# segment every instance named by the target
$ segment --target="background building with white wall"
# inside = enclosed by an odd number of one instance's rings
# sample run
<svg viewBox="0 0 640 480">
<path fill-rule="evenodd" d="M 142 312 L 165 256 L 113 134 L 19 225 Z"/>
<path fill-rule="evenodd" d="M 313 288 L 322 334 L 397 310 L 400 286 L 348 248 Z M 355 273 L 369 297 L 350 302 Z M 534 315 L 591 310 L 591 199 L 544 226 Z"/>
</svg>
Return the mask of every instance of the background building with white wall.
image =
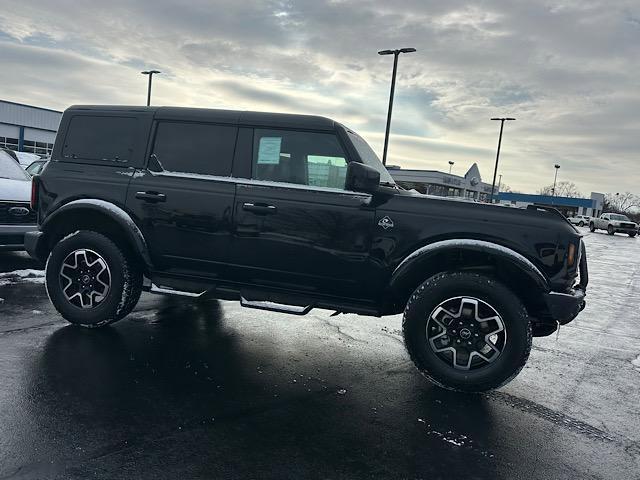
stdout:
<svg viewBox="0 0 640 480">
<path fill-rule="evenodd" d="M 12 150 L 33 153 L 45 156 L 50 155 L 62 114 L 62 112 L 8 101 L 0 100 L 0 146 Z"/>
</svg>

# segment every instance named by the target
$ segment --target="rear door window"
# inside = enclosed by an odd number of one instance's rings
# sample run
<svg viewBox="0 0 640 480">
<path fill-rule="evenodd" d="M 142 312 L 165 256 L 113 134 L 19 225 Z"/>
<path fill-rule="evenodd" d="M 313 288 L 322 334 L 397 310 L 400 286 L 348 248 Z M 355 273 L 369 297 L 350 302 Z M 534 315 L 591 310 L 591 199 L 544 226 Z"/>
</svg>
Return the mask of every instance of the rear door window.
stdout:
<svg viewBox="0 0 640 480">
<path fill-rule="evenodd" d="M 153 152 L 160 167 L 163 171 L 212 175 L 217 176 L 230 176 L 238 128 L 234 126 L 183 122 L 170 122 L 164 121 L 158 124 Z"/>
<path fill-rule="evenodd" d="M 70 121 L 62 152 L 63 158 L 70 160 L 85 160 L 124 163 L 128 163 L 132 159 L 135 137 L 137 130 L 137 119 L 133 117 L 75 115 Z"/>
</svg>

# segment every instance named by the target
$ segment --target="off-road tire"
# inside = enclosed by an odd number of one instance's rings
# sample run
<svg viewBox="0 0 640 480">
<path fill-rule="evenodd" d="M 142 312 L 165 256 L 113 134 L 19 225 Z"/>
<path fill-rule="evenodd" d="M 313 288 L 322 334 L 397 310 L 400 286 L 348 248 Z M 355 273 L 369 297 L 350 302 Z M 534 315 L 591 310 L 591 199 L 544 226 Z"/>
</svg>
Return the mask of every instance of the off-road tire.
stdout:
<svg viewBox="0 0 640 480">
<path fill-rule="evenodd" d="M 88 328 L 96 328 L 108 325 L 123 318 L 131 312 L 136 305 L 141 295 L 143 279 L 142 271 L 135 258 L 116 245 L 112 240 L 101 234 L 93 231 L 81 230 L 67 236 L 57 243 L 52 250 L 47 260 L 45 272 L 47 292 L 52 303 L 58 312 L 68 321 L 72 324 Z M 71 303 L 64 294 L 60 279 L 60 273 L 63 262 L 68 255 L 78 249 L 89 249 L 99 254 L 105 261 L 110 271 L 111 285 L 106 297 L 97 305 L 92 308 L 83 309 Z"/>
<path fill-rule="evenodd" d="M 609 225 L 607 228 L 607 232 L 608 234 L 613 236 L 615 234 L 615 230 L 614 230 L 613 226 Z"/>
<path fill-rule="evenodd" d="M 592 233 L 593 232 L 596 230 L 595 225 L 592 221 L 589 225 L 589 229 Z"/>
<path fill-rule="evenodd" d="M 532 330 L 527 311 L 519 298 L 509 289 L 491 277 L 471 272 L 448 272 L 435 275 L 424 282 L 413 292 L 405 308 L 403 320 L 403 330 L 405 345 L 410 357 L 418 369 L 428 380 L 445 389 L 468 392 L 481 392 L 497 388 L 507 383 L 515 377 L 524 366 L 528 358 L 532 344 Z M 427 339 L 426 328 L 428 319 L 435 308 L 446 299 L 459 296 L 467 296 L 477 298 L 490 304 L 501 316 L 507 332 L 507 340 L 501 353 L 493 362 L 474 370 L 460 370 L 445 362 L 431 347 Z"/>
</svg>

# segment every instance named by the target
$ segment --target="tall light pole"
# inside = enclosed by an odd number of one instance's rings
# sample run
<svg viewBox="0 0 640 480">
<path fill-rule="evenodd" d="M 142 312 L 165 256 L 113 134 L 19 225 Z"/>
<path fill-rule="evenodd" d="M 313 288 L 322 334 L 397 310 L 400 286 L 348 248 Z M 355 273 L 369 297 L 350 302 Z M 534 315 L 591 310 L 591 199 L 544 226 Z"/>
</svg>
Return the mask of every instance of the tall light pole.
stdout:
<svg viewBox="0 0 640 480">
<path fill-rule="evenodd" d="M 154 74 L 158 74 L 162 72 L 155 70 L 150 70 L 148 71 L 142 71 L 141 74 L 146 75 L 148 75 L 148 83 L 147 102 L 147 106 L 150 106 L 151 94 L 152 78 Z"/>
<path fill-rule="evenodd" d="M 499 159 L 501 144 L 502 137 L 504 124 L 505 121 L 513 121 L 517 119 L 508 117 L 495 118 L 491 118 L 492 121 L 500 121 L 501 123 L 496 158 L 492 186 L 490 197 L 490 202 L 488 203 L 493 203 L 493 199 L 495 188 L 496 179 Z"/>
<path fill-rule="evenodd" d="M 451 174 L 452 168 L 455 162 L 451 161 L 448 162 L 450 167 L 449 168 L 449 174 Z"/>
<path fill-rule="evenodd" d="M 558 171 L 560 169 L 560 165 L 559 164 L 555 164 L 554 166 L 555 170 L 554 183 L 552 191 L 552 197 L 555 197 L 556 192 L 556 188 Z"/>
<path fill-rule="evenodd" d="M 386 127 L 382 162 L 384 166 L 386 163 L 390 127 L 394 95 L 398 60 L 399 55 L 402 53 L 409 53 L 416 52 L 416 48 L 401 48 L 403 49 L 387 50 L 383 50 L 378 52 L 379 55 L 394 55 L 394 60 L 390 93 L 389 103 Z"/>
<path fill-rule="evenodd" d="M 499 195 L 500 192 L 502 176 L 504 175 L 500 174 L 499 176 L 497 192 L 498 192 Z"/>
</svg>

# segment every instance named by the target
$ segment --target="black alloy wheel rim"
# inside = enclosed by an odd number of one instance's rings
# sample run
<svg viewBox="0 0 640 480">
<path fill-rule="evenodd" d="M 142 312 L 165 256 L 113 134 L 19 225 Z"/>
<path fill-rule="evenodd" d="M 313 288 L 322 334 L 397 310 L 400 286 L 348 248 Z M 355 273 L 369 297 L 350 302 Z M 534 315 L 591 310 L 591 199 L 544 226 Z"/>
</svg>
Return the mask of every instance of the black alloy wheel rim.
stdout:
<svg viewBox="0 0 640 480">
<path fill-rule="evenodd" d="M 484 367 L 494 362 L 503 352 L 507 339 L 507 331 L 503 320 L 497 310 L 486 301 L 474 297 L 460 296 L 447 299 L 439 304 L 430 314 L 426 326 L 427 339 L 431 349 L 443 362 L 457 370 L 476 370 Z"/>
<path fill-rule="evenodd" d="M 111 288 L 111 273 L 105 259 L 93 250 L 85 249 L 79 249 L 70 253 L 62 263 L 59 274 L 60 286 L 67 301 L 78 308 L 87 309 L 95 308 L 105 300 Z"/>
</svg>

